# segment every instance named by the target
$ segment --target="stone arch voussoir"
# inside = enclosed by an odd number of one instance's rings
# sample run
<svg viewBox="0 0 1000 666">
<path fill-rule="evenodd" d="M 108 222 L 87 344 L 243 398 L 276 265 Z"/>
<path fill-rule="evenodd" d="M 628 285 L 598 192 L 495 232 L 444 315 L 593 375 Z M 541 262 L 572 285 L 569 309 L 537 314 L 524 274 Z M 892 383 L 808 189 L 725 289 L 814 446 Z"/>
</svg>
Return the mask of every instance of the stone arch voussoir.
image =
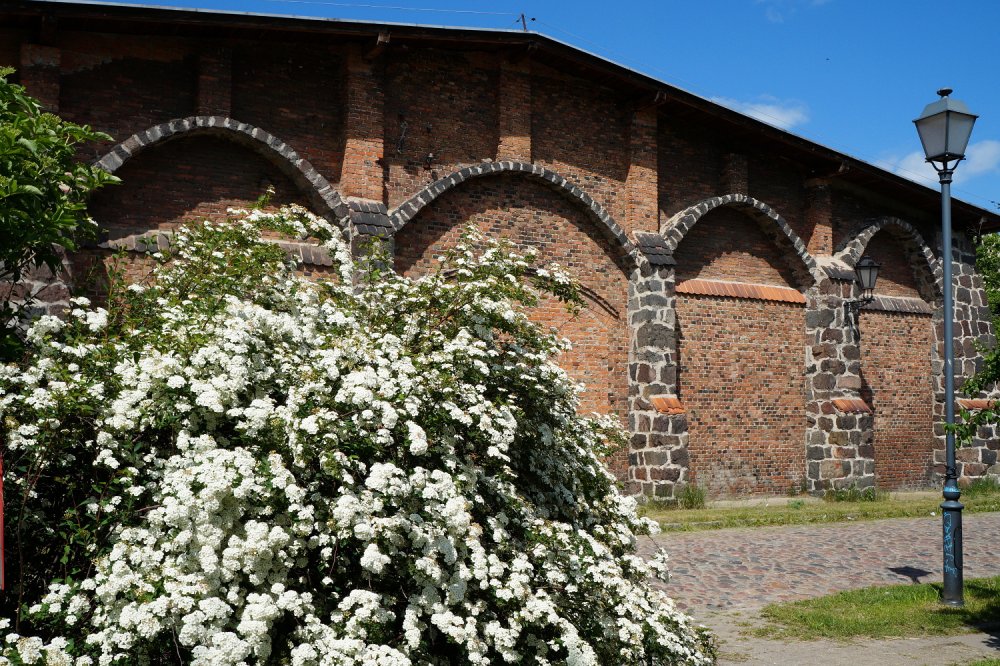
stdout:
<svg viewBox="0 0 1000 666">
<path fill-rule="evenodd" d="M 630 269 L 637 268 L 642 261 L 639 251 L 604 207 L 580 188 L 556 172 L 531 163 L 513 161 L 485 162 L 476 166 L 463 168 L 428 185 L 389 214 L 394 234 L 398 232 L 426 206 L 446 192 L 455 188 L 468 180 L 498 175 L 506 173 L 517 174 L 538 181 L 583 208 L 610 241 L 621 249 Z"/>
<path fill-rule="evenodd" d="M 882 217 L 874 220 L 860 231 L 844 248 L 837 256 L 845 264 L 852 269 L 861 257 L 876 234 L 884 230 L 892 235 L 903 244 L 905 250 L 925 264 L 932 279 L 928 281 L 936 299 L 943 298 L 943 267 L 931 248 L 916 228 L 906 221 L 893 217 Z"/>
<path fill-rule="evenodd" d="M 219 116 L 194 116 L 186 118 L 170 120 L 135 134 L 117 145 L 95 163 L 98 167 L 113 174 L 129 160 L 146 149 L 177 138 L 201 135 L 212 135 L 244 145 L 275 165 L 292 180 L 306 196 L 316 212 L 346 228 L 350 218 L 349 209 L 330 183 L 305 159 L 300 156 L 286 143 L 263 129 L 230 118 Z"/>
<path fill-rule="evenodd" d="M 661 234 L 672 254 L 692 228 L 709 212 L 724 206 L 740 209 L 747 213 L 759 223 L 763 231 L 779 245 L 791 249 L 800 261 L 790 261 L 789 264 L 795 273 L 803 278 L 803 283 L 808 287 L 818 284 L 827 277 L 807 249 L 805 244 L 786 221 L 770 205 L 747 195 L 735 193 L 706 199 L 675 214 L 661 225 Z"/>
</svg>

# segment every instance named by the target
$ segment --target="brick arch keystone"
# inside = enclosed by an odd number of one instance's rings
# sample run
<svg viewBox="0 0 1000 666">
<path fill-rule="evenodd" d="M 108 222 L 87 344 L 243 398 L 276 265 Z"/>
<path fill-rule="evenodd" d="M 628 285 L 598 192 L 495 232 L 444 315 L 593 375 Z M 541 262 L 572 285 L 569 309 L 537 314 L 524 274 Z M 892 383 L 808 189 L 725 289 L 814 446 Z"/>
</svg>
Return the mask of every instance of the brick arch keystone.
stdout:
<svg viewBox="0 0 1000 666">
<path fill-rule="evenodd" d="M 263 129 L 227 117 L 217 116 L 194 116 L 168 121 L 135 134 L 117 145 L 94 164 L 110 173 L 114 173 L 130 159 L 148 148 L 177 138 L 201 135 L 212 135 L 229 140 L 249 148 L 274 164 L 298 186 L 317 212 L 346 228 L 350 218 L 349 209 L 330 183 L 305 159 L 300 156 L 286 143 Z"/>
<path fill-rule="evenodd" d="M 677 213 L 661 225 L 661 233 L 671 253 L 673 253 L 692 228 L 710 211 L 726 206 L 745 210 L 779 246 L 790 246 L 801 262 L 788 262 L 798 275 L 807 274 L 809 279 L 802 280 L 809 286 L 817 284 L 827 278 L 807 249 L 805 244 L 785 220 L 770 205 L 747 195 L 734 193 L 721 196 L 708 198 Z"/>
<path fill-rule="evenodd" d="M 902 242 L 904 249 L 912 255 L 919 256 L 925 263 L 932 279 L 928 281 L 935 298 L 943 298 L 943 268 L 933 251 L 916 228 L 906 221 L 893 217 L 876 218 L 845 245 L 844 249 L 836 256 L 852 270 L 863 255 L 873 237 L 882 230 L 886 231 Z"/>
<path fill-rule="evenodd" d="M 552 189 L 573 203 L 582 206 L 608 239 L 622 249 L 631 270 L 635 269 L 644 261 L 635 246 L 605 208 L 580 188 L 556 172 L 532 163 L 512 161 L 484 162 L 476 166 L 463 168 L 428 185 L 390 213 L 393 234 L 398 232 L 426 206 L 446 192 L 469 180 L 508 173 L 519 174 L 527 178 L 535 180 Z"/>
</svg>

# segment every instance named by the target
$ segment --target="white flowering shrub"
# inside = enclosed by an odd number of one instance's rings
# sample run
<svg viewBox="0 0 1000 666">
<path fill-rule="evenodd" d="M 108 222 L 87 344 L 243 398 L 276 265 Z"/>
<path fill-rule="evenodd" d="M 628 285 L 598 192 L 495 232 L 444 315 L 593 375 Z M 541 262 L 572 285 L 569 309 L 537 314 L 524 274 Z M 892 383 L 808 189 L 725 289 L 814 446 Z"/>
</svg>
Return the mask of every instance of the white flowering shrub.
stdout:
<svg viewBox="0 0 1000 666">
<path fill-rule="evenodd" d="M 186 227 L 147 287 L 113 285 L 106 309 L 79 299 L 67 319 L 41 318 L 30 331 L 31 360 L 0 371 L 10 576 L 3 657 L 13 663 L 84 664 L 150 663 L 233 664 L 710 664 L 711 642 L 648 578 L 665 574 L 663 556 L 648 564 L 633 554 L 636 535 L 650 531 L 599 461 L 622 437 L 610 420 L 577 416 L 576 387 L 551 360 L 563 344 L 528 321 L 523 312 L 540 290 L 573 302 L 575 289 L 557 270 L 538 270 L 504 244 L 468 237 L 435 274 L 413 282 L 370 263 L 358 271 L 337 231 L 299 208 L 273 213 L 239 211 L 230 221 Z M 319 236 L 339 262 L 340 280 L 314 283 L 298 277 L 279 248 L 261 240 L 264 229 Z"/>
</svg>

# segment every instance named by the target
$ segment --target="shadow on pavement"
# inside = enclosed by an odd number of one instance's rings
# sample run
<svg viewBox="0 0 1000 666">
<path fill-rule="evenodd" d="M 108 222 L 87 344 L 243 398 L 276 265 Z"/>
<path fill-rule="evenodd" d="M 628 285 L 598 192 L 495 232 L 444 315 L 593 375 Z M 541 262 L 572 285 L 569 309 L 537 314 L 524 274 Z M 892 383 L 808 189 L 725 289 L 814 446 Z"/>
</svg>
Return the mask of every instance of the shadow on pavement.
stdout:
<svg viewBox="0 0 1000 666">
<path fill-rule="evenodd" d="M 931 574 L 934 572 L 914 567 L 908 566 L 904 566 L 900 567 L 888 567 L 888 570 L 899 575 L 909 578 L 914 583 L 920 583 L 920 578 Z"/>
</svg>

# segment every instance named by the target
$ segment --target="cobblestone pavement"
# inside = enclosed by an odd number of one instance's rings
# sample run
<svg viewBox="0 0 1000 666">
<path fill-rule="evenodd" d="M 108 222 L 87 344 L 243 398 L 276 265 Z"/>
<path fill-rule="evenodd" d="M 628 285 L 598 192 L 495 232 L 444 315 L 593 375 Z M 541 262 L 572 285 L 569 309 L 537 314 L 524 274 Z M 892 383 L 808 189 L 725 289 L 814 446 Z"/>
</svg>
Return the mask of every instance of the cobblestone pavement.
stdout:
<svg viewBox="0 0 1000 666">
<path fill-rule="evenodd" d="M 955 636 L 879 640 L 861 639 L 850 641 L 776 641 L 750 637 L 743 632 L 746 626 L 760 623 L 757 611 L 768 603 L 805 599 L 857 587 L 912 582 L 936 582 L 941 580 L 941 517 L 933 517 L 819 525 L 677 533 L 667 533 L 641 540 L 639 552 L 648 557 L 658 546 L 670 553 L 671 579 L 666 588 L 682 609 L 713 629 L 720 641 L 720 666 L 789 666 L 822 664 L 826 666 L 912 666 L 964 665 L 986 657 L 1000 658 L 1000 635 L 977 633 Z M 1000 575 L 1000 513 L 964 515 L 964 574 L 967 578 Z"/>
<path fill-rule="evenodd" d="M 801 526 L 664 533 L 651 538 L 641 537 L 640 553 L 648 557 L 659 545 L 669 553 L 671 578 L 666 588 L 681 608 L 697 616 L 710 612 L 756 610 L 769 603 L 810 598 L 842 590 L 881 584 L 941 581 L 942 556 L 941 517 L 932 517 Z M 1000 575 L 1000 513 L 963 515 L 965 578 Z"/>
</svg>

